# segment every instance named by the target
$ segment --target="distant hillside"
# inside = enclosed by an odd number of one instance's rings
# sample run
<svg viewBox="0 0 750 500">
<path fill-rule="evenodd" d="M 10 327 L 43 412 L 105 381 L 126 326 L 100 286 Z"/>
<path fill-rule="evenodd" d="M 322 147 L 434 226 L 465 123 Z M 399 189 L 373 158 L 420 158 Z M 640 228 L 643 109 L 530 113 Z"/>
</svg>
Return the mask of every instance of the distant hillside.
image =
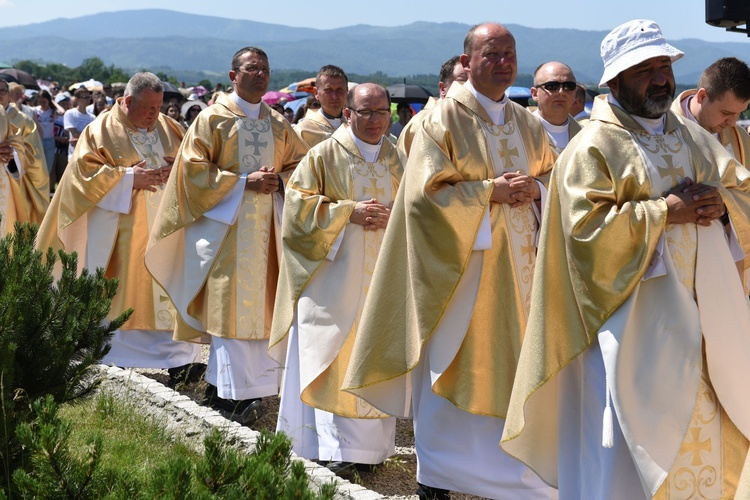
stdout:
<svg viewBox="0 0 750 500">
<path fill-rule="evenodd" d="M 57 62 L 77 67 L 84 58 L 97 56 L 106 63 L 133 70 L 159 68 L 201 71 L 214 74 L 227 74 L 231 57 L 237 49 L 245 45 L 258 45 L 268 52 L 272 68 L 315 71 L 324 64 L 336 64 L 353 73 L 368 74 L 380 71 L 391 76 L 408 76 L 418 74 L 436 74 L 442 62 L 462 50 L 463 37 L 470 26 L 457 23 L 435 23 L 419 22 L 397 27 L 355 26 L 329 30 L 300 28 L 153 9 L 108 13 L 0 29 L 4 60 L 28 59 L 43 62 Z M 605 32 L 558 29 L 536 29 L 515 25 L 507 25 L 516 38 L 519 56 L 519 73 L 531 73 L 541 62 L 559 60 L 571 65 L 580 81 L 597 83 L 602 70 L 598 47 Z M 739 35 L 737 43 L 717 43 L 692 39 L 672 41 L 687 54 L 674 68 L 678 83 L 694 84 L 701 71 L 717 58 L 725 56 L 747 57 L 750 46 L 747 40 Z"/>
</svg>

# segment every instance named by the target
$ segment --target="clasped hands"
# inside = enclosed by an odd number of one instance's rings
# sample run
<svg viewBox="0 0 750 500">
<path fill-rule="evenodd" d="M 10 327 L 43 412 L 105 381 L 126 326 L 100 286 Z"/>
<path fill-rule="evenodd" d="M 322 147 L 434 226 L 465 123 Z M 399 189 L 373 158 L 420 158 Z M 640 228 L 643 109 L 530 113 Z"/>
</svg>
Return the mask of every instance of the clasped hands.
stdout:
<svg viewBox="0 0 750 500">
<path fill-rule="evenodd" d="M 168 180 L 175 158 L 173 157 L 165 156 L 166 165 L 158 169 L 145 168 L 146 164 L 146 160 L 141 161 L 132 166 L 134 176 L 133 189 L 140 189 L 155 192 L 158 186 L 164 185 Z"/>
<path fill-rule="evenodd" d="M 668 191 L 664 198 L 668 206 L 667 223 L 676 224 L 694 223 L 704 226 L 710 225 L 712 221 L 720 218 L 727 212 L 718 189 L 712 186 L 696 182 L 689 178 L 685 178 L 683 182 Z"/>
<path fill-rule="evenodd" d="M 541 197 L 541 191 L 539 186 L 534 178 L 520 172 L 506 172 L 494 179 L 494 188 L 490 200 L 491 202 L 508 204 L 512 207 L 518 207 L 524 204 L 537 200 Z"/>
<path fill-rule="evenodd" d="M 380 203 L 374 198 L 369 200 L 357 202 L 353 211 L 349 218 L 350 222 L 364 226 L 364 230 L 370 230 L 385 229 L 387 225 L 390 215 L 390 208 Z"/>
<path fill-rule="evenodd" d="M 246 188 L 263 194 L 270 194 L 279 191 L 282 185 L 278 175 L 269 168 L 264 166 L 257 171 L 248 174 L 246 181 Z"/>
</svg>

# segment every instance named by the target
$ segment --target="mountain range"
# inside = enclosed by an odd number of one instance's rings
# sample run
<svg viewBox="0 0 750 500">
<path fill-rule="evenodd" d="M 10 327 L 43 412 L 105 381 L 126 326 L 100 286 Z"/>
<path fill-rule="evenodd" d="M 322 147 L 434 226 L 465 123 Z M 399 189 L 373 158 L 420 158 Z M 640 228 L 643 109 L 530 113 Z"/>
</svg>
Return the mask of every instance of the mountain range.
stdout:
<svg viewBox="0 0 750 500">
<path fill-rule="evenodd" d="M 419 22 L 393 27 L 359 25 L 327 30 L 295 27 L 156 9 L 119 11 L 12 27 L 0 28 L 1 57 L 7 61 L 30 60 L 46 64 L 55 62 L 77 67 L 84 59 L 95 56 L 110 64 L 132 70 L 160 68 L 200 71 L 210 75 L 226 75 L 232 55 L 238 49 L 247 45 L 261 46 L 268 54 L 272 69 L 295 69 L 314 72 L 323 64 L 335 64 L 352 73 L 365 74 L 380 72 L 390 76 L 408 76 L 422 74 L 437 74 L 443 61 L 462 52 L 463 39 L 469 28 L 467 24 Z M 559 60 L 571 66 L 580 82 L 597 83 L 602 71 L 599 46 L 606 32 L 565 29 L 540 29 L 508 24 L 508 28 L 516 38 L 519 72 L 529 74 L 541 63 L 551 60 Z M 750 47 L 747 40 L 738 34 L 736 43 L 709 42 L 696 39 L 669 40 L 687 55 L 673 66 L 677 83 L 693 85 L 704 68 L 720 57 L 729 56 L 745 58 Z"/>
</svg>

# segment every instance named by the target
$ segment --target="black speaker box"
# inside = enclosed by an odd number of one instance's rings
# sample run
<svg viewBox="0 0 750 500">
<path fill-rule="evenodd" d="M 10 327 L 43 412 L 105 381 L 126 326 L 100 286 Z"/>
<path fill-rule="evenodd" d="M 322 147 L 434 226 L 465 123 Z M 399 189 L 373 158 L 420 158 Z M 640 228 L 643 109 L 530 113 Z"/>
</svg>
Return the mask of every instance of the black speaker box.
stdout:
<svg viewBox="0 0 750 500">
<path fill-rule="evenodd" d="M 728 28 L 746 24 L 750 21 L 750 0 L 706 0 L 706 23 L 714 26 Z"/>
</svg>

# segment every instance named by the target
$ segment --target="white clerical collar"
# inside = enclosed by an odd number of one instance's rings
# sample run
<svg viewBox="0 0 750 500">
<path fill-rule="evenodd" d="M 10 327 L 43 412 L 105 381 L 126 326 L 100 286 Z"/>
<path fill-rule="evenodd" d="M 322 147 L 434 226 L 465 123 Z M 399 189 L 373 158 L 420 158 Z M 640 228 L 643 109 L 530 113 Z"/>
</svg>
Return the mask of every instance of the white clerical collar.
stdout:
<svg viewBox="0 0 750 500">
<path fill-rule="evenodd" d="M 229 98 L 233 100 L 243 111 L 247 118 L 257 120 L 259 116 L 260 110 L 261 102 L 255 103 L 251 103 L 241 98 L 236 92 L 229 93 Z"/>
<path fill-rule="evenodd" d="M 329 123 L 334 130 L 338 129 L 339 127 L 342 123 L 342 117 L 338 118 L 330 119 L 324 114 L 322 108 L 320 108 L 317 112 Z"/>
<path fill-rule="evenodd" d="M 366 162 L 370 163 L 374 163 L 376 161 L 383 142 L 383 138 L 382 136 L 378 144 L 370 144 L 365 142 L 361 140 L 355 136 L 351 127 L 349 127 L 348 131 L 353 140 Z"/>
<path fill-rule="evenodd" d="M 485 110 L 495 125 L 501 125 L 504 121 L 504 109 L 509 100 L 507 93 L 504 93 L 503 98 L 499 101 L 494 101 L 477 91 L 473 86 L 470 80 L 467 80 L 463 85 L 472 93 Z"/>
<path fill-rule="evenodd" d="M 568 131 L 569 123 L 570 118 L 568 118 L 564 124 L 560 125 L 556 125 L 549 122 L 541 116 L 538 109 L 533 112 L 533 113 L 542 123 L 544 127 L 548 132 L 553 133 L 563 133 Z"/>
<path fill-rule="evenodd" d="M 686 117 L 693 122 L 700 125 L 697 119 L 693 114 L 690 109 L 690 102 L 694 99 L 695 95 L 692 95 L 681 101 L 681 107 Z M 720 141 L 720 133 L 713 133 L 712 135 Z"/>
<path fill-rule="evenodd" d="M 638 116 L 628 113 L 629 115 L 648 132 L 652 135 L 663 135 L 666 119 L 666 113 L 658 118 L 647 118 Z M 612 94 L 608 94 L 607 97 L 608 102 L 617 106 L 624 110 L 620 104 Z"/>
</svg>

